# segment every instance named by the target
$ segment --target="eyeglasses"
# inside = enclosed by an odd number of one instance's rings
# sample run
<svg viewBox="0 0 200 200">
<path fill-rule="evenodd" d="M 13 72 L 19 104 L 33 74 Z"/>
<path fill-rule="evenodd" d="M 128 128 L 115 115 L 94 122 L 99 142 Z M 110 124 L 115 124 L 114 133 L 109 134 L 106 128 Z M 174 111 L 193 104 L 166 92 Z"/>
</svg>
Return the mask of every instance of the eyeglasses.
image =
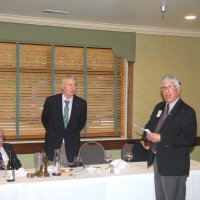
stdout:
<svg viewBox="0 0 200 200">
<path fill-rule="evenodd" d="M 162 86 L 160 89 L 163 91 L 170 90 L 171 91 L 175 88 L 177 88 L 177 86 Z"/>
</svg>

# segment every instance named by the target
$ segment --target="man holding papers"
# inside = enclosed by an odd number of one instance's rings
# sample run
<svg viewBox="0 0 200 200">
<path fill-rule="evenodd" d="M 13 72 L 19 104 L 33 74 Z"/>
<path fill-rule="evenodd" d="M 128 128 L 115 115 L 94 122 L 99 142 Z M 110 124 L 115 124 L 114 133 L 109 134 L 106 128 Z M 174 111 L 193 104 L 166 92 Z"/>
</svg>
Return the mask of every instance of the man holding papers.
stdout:
<svg viewBox="0 0 200 200">
<path fill-rule="evenodd" d="M 151 151 L 148 162 L 149 165 L 154 164 L 154 176 L 155 186 L 156 200 L 184 200 L 186 192 L 186 181 L 189 174 L 190 163 L 189 150 L 190 146 L 194 144 L 196 136 L 197 128 L 196 115 L 194 109 L 192 108 L 183 101 L 180 96 L 181 94 L 181 83 L 176 77 L 172 76 L 165 76 L 161 81 L 161 93 L 163 97 L 164 101 L 157 104 L 154 109 L 151 115 L 150 119 L 144 128 L 150 130 L 150 132 L 145 132 L 147 140 L 151 142 Z"/>
</svg>

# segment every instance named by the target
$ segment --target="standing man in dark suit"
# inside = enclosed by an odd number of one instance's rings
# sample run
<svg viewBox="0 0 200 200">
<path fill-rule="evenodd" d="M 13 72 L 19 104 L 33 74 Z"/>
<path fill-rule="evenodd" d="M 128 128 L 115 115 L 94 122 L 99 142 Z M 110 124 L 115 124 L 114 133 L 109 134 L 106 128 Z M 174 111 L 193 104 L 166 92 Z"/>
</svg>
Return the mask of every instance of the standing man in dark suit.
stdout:
<svg viewBox="0 0 200 200">
<path fill-rule="evenodd" d="M 20 160 L 16 157 L 18 156 L 16 155 L 12 144 L 3 142 L 5 141 L 5 136 L 4 132 L 2 128 L 0 128 L 0 169 L 6 169 L 9 158 L 9 152 L 11 152 L 12 158 L 12 160 L 14 167 L 16 170 L 22 167 Z"/>
<path fill-rule="evenodd" d="M 154 109 L 151 116 L 149 121 L 146 125 L 145 128 L 149 129 L 152 133 L 147 133 L 146 137 L 148 141 L 152 142 L 150 155 L 149 160 L 149 165 L 154 164 L 154 171 L 155 191 L 157 200 L 184 200 L 186 193 L 186 181 L 189 174 L 190 166 L 190 155 L 189 157 L 190 150 L 189 148 L 194 144 L 196 136 L 197 128 L 196 115 L 194 109 L 192 108 L 184 102 L 182 100 L 180 96 L 181 92 L 181 83 L 176 77 L 172 76 L 165 76 L 161 81 L 161 91 L 164 101 L 157 104 Z M 160 120 L 166 113 L 166 117 L 164 121 L 161 126 Z M 168 111 L 164 111 L 166 106 L 170 109 Z"/>
<path fill-rule="evenodd" d="M 46 99 L 44 104 L 43 111 L 41 116 L 41 120 L 46 130 L 44 151 L 45 151 L 49 161 L 53 161 L 54 157 L 54 149 L 59 149 L 64 140 L 65 146 L 66 157 L 69 163 L 73 162 L 74 158 L 78 153 L 80 145 L 80 133 L 81 129 L 85 126 L 87 114 L 87 105 L 86 101 L 79 97 L 75 95 L 76 87 L 76 81 L 74 76 L 70 75 L 63 77 L 61 85 L 62 93 L 48 97 Z M 65 119 L 63 118 L 65 110 L 66 102 L 67 102 L 68 109 L 66 118 L 67 118 L 67 125 Z"/>
</svg>

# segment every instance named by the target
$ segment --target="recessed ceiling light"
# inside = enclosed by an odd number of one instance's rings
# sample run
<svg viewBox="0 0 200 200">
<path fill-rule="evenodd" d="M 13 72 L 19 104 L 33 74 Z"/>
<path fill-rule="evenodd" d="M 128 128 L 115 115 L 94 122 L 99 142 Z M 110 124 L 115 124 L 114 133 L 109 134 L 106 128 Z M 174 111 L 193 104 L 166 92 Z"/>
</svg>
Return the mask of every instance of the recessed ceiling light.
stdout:
<svg viewBox="0 0 200 200">
<path fill-rule="evenodd" d="M 184 17 L 186 20 L 192 20 L 196 19 L 197 16 L 192 15 L 189 15 Z"/>
<path fill-rule="evenodd" d="M 51 10 L 43 10 L 43 12 L 47 13 L 56 14 L 60 14 L 64 15 L 68 13 L 67 11 Z"/>
</svg>

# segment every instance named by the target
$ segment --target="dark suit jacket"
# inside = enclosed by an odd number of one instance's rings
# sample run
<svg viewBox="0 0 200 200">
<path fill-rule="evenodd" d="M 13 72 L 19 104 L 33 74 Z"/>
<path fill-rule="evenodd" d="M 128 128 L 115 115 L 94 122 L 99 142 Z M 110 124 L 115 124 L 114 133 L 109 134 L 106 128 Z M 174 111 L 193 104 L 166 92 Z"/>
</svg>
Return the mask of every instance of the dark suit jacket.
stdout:
<svg viewBox="0 0 200 200">
<path fill-rule="evenodd" d="M 195 141 L 196 137 L 197 128 L 196 115 L 194 110 L 180 99 L 179 99 L 170 113 L 163 124 L 160 130 L 161 137 L 161 141 L 156 144 L 156 157 L 158 169 L 159 174 L 166 176 L 173 176 L 188 175 L 189 173 L 190 162 L 189 151 L 189 147 L 193 145 Z M 159 110 L 163 110 L 165 106 L 165 102 L 161 102 L 155 106 L 154 110 L 149 121 L 145 127 L 149 129 L 152 132 L 154 132 L 159 118 L 157 114 Z M 154 154 L 150 153 L 149 160 L 149 166 L 153 161 L 152 159 Z"/>
<path fill-rule="evenodd" d="M 17 156 L 14 151 L 13 145 L 9 143 L 3 143 L 3 147 L 9 158 L 9 151 L 11 151 L 13 164 L 15 169 L 20 169 L 18 168 L 22 167 L 20 160 L 17 158 Z"/>
<path fill-rule="evenodd" d="M 46 130 L 44 151 L 45 151 L 48 158 L 51 162 L 54 158 L 54 149 L 58 149 L 61 147 L 63 139 L 65 140 L 66 155 L 69 162 L 73 162 L 74 156 L 78 154 L 79 149 L 80 145 L 80 133 L 81 129 L 85 126 L 87 113 L 87 105 L 86 101 L 79 97 L 74 95 L 73 99 L 71 115 L 66 129 L 65 129 L 63 120 L 62 99 L 62 94 L 58 94 L 46 98 L 46 99 L 41 117 L 42 122 Z"/>
</svg>

